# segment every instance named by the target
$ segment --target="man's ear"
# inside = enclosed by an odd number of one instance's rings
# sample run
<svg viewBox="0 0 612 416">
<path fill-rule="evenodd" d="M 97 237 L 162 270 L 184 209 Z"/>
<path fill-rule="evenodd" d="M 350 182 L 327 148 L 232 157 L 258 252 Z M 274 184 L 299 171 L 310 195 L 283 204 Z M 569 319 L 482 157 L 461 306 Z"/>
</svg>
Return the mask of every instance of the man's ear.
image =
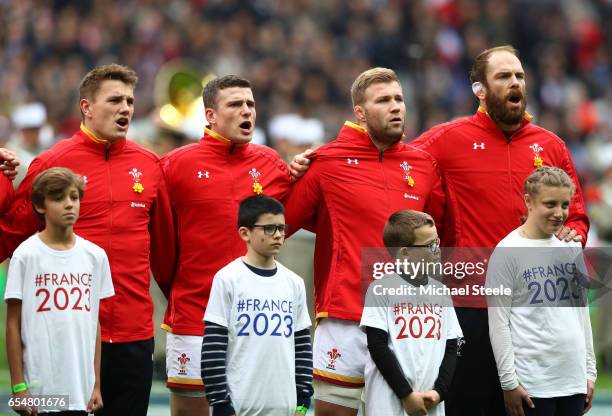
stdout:
<svg viewBox="0 0 612 416">
<path fill-rule="evenodd" d="M 83 118 L 91 118 L 92 116 L 91 108 L 91 104 L 88 99 L 84 98 L 80 100 L 79 104 L 81 113 L 83 116 Z"/>
<path fill-rule="evenodd" d="M 205 111 L 205 116 L 208 123 L 210 125 L 216 124 L 216 111 L 212 108 L 206 108 Z"/>
<path fill-rule="evenodd" d="M 366 121 L 366 117 L 365 110 L 361 105 L 355 105 L 353 111 L 354 109 L 354 114 L 358 122 L 363 123 L 367 122 Z"/>
<path fill-rule="evenodd" d="M 475 96 L 480 100 L 485 100 L 486 92 L 486 88 L 483 82 L 474 82 L 472 85 L 472 90 Z"/>
</svg>

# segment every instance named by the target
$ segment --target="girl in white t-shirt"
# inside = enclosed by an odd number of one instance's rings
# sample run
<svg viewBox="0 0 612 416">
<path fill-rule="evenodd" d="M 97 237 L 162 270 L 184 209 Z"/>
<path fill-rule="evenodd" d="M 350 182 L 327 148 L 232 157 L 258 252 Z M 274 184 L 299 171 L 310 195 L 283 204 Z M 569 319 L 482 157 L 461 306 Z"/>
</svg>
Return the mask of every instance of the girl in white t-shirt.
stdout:
<svg viewBox="0 0 612 416">
<path fill-rule="evenodd" d="M 526 179 L 524 187 L 528 216 L 524 224 L 512 232 L 499 243 L 490 259 L 487 275 L 487 287 L 492 288 L 512 288 L 512 294 L 508 296 L 489 296 L 487 300 L 489 307 L 489 331 L 508 414 L 512 416 L 579 416 L 590 409 L 596 376 L 591 327 L 586 296 L 586 272 L 580 241 L 561 241 L 555 236 L 563 227 L 574 191 L 574 185 L 568 175 L 561 169 L 552 167 L 540 167 Z"/>
<path fill-rule="evenodd" d="M 32 183 L 32 204 L 45 227 L 43 231 L 30 237 L 15 250 L 9 266 L 5 296 L 8 307 L 7 318 L 7 349 L 13 395 L 10 405 L 21 415 L 49 413 L 56 415 L 83 415 L 103 408 L 99 380 L 100 364 L 100 327 L 98 322 L 99 300 L 114 295 L 108 259 L 102 248 L 73 234 L 73 226 L 78 218 L 84 184 L 82 178 L 66 168 L 53 168 L 40 173 Z"/>
</svg>

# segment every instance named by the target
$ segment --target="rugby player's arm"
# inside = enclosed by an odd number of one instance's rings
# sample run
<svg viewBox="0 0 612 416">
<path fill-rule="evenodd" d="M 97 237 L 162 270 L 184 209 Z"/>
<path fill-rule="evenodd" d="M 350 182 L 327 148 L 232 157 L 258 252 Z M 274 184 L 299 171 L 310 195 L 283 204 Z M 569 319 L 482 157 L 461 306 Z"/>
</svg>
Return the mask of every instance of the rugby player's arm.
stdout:
<svg viewBox="0 0 612 416">
<path fill-rule="evenodd" d="M 40 229 L 40 223 L 32 207 L 30 190 L 34 179 L 37 175 L 48 167 L 40 158 L 36 158 L 31 164 L 24 178 L 18 188 L 12 201 L 10 206 L 0 218 L 0 262 L 11 256 L 14 250 L 26 239 Z"/>
<path fill-rule="evenodd" d="M 587 236 L 590 225 L 589 219 L 587 215 L 581 187 L 575 169 L 574 164 L 567 148 L 564 148 L 564 157 L 560 166 L 571 178 L 575 186 L 575 191 L 570 204 L 568 217 L 564 226 L 571 230 L 575 230 L 576 234 L 582 237 L 580 241 L 583 247 L 585 246 L 587 240 Z"/>
<path fill-rule="evenodd" d="M 159 181 L 157 196 L 151 207 L 149 227 L 150 241 L 150 262 L 153 275 L 159 287 L 168 299 L 172 280 L 176 271 L 177 255 L 178 247 L 171 207 L 170 199 L 164 175 L 162 174 Z"/>
</svg>

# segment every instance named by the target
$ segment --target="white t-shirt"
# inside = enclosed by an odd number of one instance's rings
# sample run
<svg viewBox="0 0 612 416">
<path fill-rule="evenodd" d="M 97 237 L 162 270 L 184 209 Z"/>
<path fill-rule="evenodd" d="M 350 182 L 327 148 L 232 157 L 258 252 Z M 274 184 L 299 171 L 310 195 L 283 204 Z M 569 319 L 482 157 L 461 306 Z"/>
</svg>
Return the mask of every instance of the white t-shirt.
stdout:
<svg viewBox="0 0 612 416">
<path fill-rule="evenodd" d="M 92 243 L 77 236 L 75 244 L 71 249 L 60 251 L 50 248 L 40 240 L 39 235 L 35 234 L 26 240 L 15 250 L 9 266 L 5 295 L 5 299 L 22 299 L 21 326 L 21 337 L 23 345 L 24 376 L 31 395 L 69 395 L 69 410 L 85 410 L 92 393 L 95 380 L 94 360 L 100 298 L 111 297 L 114 293 L 108 260 L 104 250 Z"/>
<path fill-rule="evenodd" d="M 446 287 L 435 279 L 429 279 L 427 284 L 420 286 L 412 286 L 399 276 L 394 274 L 373 282 L 369 286 L 360 325 L 362 328 L 368 326 L 386 331 L 389 336 L 389 347 L 394 353 L 413 391 L 425 391 L 433 389 L 445 351 L 447 340 L 462 337 L 462 332 L 455 313 L 450 296 L 444 291 Z M 365 369 L 366 411 L 367 416 L 405 416 L 402 404 L 381 374 L 368 353 Z M 384 288 L 405 288 L 412 292 L 404 294 L 391 294 L 382 292 Z M 428 415 L 444 416 L 444 404 L 429 409 Z"/>
<path fill-rule="evenodd" d="M 586 271 L 580 243 L 559 241 L 555 236 L 547 239 L 528 239 L 520 236 L 518 229 L 513 231 L 498 244 L 489 261 L 486 287 L 498 289 L 501 285 L 512 289 L 512 296 L 488 296 L 490 337 L 496 360 L 502 388 L 510 391 L 521 383 L 531 397 L 546 398 L 586 393 L 587 379 L 595 382 L 596 374 L 590 319 L 584 287 Z"/>
<path fill-rule="evenodd" d="M 297 401 L 295 378 L 295 356 L 294 333 L 312 326 L 308 312 L 304 283 L 301 278 L 278 262 L 276 275 L 268 277 L 261 276 L 251 271 L 239 257 L 221 269 L 215 276 L 204 318 L 205 320 L 228 328 L 228 346 L 226 364 L 226 374 L 232 404 L 238 415 L 293 416 Z"/>
</svg>

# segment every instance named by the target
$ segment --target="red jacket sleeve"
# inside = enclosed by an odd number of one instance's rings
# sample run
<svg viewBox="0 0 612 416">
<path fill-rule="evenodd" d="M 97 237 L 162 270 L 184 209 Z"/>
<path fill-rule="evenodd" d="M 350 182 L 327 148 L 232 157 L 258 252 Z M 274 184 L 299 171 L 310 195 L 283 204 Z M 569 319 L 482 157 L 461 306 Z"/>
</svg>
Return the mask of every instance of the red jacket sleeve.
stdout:
<svg viewBox="0 0 612 416">
<path fill-rule="evenodd" d="M 153 275 L 157 283 L 161 290 L 167 298 L 169 295 L 171 283 L 176 270 L 177 254 L 177 244 L 168 190 L 160 162 L 160 176 L 157 197 L 151 209 L 149 226 L 150 240 L 150 262 Z"/>
<path fill-rule="evenodd" d="M 0 174 L 0 215 L 4 213 L 8 208 L 14 196 L 14 191 L 12 183 L 4 174 Z"/>
<path fill-rule="evenodd" d="M 445 234 L 446 229 L 445 226 L 447 212 L 446 205 L 446 197 L 443 178 L 438 167 L 436 162 L 433 162 L 434 166 L 434 173 L 435 177 L 433 181 L 430 193 L 424 207 L 424 211 L 432 216 L 435 222 L 439 236 L 445 247 L 449 247 L 454 246 L 454 233 Z"/>
<path fill-rule="evenodd" d="M 583 247 L 586 243 L 590 222 L 587 215 L 584 201 L 580 183 L 575 170 L 573 161 L 567 147 L 563 146 L 564 155 L 560 166 L 571 178 L 575 184 L 576 190 L 570 205 L 569 211 L 569 215 L 565 224 L 568 228 L 573 229 L 580 235 L 583 237 L 582 242 Z"/>
<path fill-rule="evenodd" d="M 286 223 L 290 225 L 289 234 L 290 235 L 296 232 L 301 228 L 305 228 L 314 231 L 319 203 L 320 195 L 320 179 L 318 171 L 321 164 L 315 158 L 312 162 L 310 167 L 304 176 L 296 181 L 291 187 L 289 192 L 282 202 L 284 203 L 286 213 L 285 214 Z"/>
<path fill-rule="evenodd" d="M 39 229 L 41 225 L 32 208 L 30 191 L 32 183 L 37 174 L 45 169 L 45 165 L 40 158 L 36 158 L 29 167 L 25 177 L 20 184 L 14 197 L 11 205 L 6 212 L 0 219 L 0 262 L 11 256 L 14 250 L 26 239 Z"/>
</svg>

